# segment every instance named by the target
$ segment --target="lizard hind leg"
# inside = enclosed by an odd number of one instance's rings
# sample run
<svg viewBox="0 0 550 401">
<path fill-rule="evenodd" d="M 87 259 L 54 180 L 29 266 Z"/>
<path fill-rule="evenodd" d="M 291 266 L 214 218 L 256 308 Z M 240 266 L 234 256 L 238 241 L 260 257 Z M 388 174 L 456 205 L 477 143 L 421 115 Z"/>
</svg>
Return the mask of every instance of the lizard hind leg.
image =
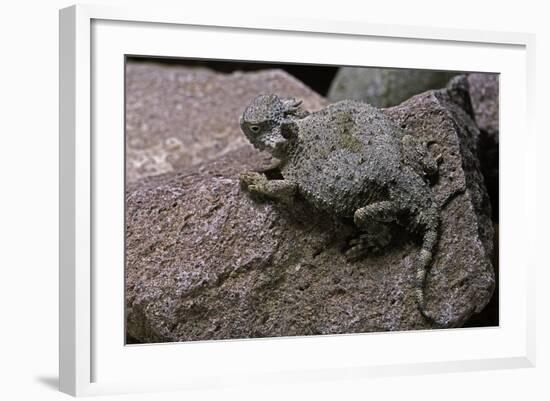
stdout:
<svg viewBox="0 0 550 401">
<path fill-rule="evenodd" d="M 365 257 L 372 252 L 377 253 L 384 249 L 391 241 L 391 227 L 387 224 L 397 220 L 397 214 L 398 210 L 391 201 L 383 201 L 370 204 L 356 210 L 354 214 L 354 223 L 360 231 L 359 236 L 351 240 L 345 254 L 348 260 L 353 261 L 361 259 Z"/>
<path fill-rule="evenodd" d="M 350 261 L 356 261 L 365 258 L 368 254 L 375 253 L 380 253 L 391 241 L 391 232 L 390 227 L 386 224 L 374 223 L 369 226 L 368 230 L 360 231 L 359 235 L 351 239 L 348 244 L 349 246 L 345 253 L 346 258 Z"/>
</svg>

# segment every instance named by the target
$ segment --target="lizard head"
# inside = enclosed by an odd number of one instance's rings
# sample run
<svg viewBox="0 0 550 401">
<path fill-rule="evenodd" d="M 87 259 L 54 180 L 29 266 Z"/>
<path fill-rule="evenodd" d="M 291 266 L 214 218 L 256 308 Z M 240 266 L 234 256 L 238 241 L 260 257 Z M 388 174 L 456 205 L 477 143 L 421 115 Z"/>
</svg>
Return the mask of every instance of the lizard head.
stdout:
<svg viewBox="0 0 550 401">
<path fill-rule="evenodd" d="M 258 96 L 252 100 L 245 110 L 240 119 L 240 126 L 242 131 L 253 146 L 260 150 L 264 150 L 268 152 L 278 159 L 284 159 L 286 154 L 290 131 L 287 127 L 303 112 L 299 108 L 301 101 L 297 101 L 293 98 L 281 98 L 273 94 Z"/>
</svg>

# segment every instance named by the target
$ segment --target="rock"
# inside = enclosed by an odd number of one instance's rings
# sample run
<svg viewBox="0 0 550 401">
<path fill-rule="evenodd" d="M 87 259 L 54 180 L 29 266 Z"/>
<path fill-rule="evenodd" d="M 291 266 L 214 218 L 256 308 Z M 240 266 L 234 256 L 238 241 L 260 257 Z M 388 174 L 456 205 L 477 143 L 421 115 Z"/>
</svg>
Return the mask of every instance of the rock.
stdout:
<svg viewBox="0 0 550 401">
<path fill-rule="evenodd" d="M 496 141 L 498 144 L 499 120 L 499 74 L 483 73 L 472 73 L 467 76 L 471 101 L 473 108 L 476 122 L 480 130 L 487 133 L 492 136 L 496 136 Z"/>
<path fill-rule="evenodd" d="M 329 90 L 328 99 L 333 102 L 346 99 L 361 100 L 377 107 L 390 107 L 398 104 L 414 95 L 433 89 L 444 88 L 451 77 L 456 76 L 457 72 L 452 72 L 410 69 L 369 68 L 343 67 L 338 70 Z"/>
<path fill-rule="evenodd" d="M 475 120 L 480 130 L 480 154 L 481 166 L 485 179 L 492 206 L 494 220 L 498 221 L 499 173 L 499 75 L 488 73 L 473 73 L 468 75 L 469 91 Z"/>
<path fill-rule="evenodd" d="M 418 311 L 414 293 L 414 262 L 420 243 L 395 226 L 395 241 L 387 251 L 354 263 L 346 261 L 341 250 L 350 236 L 351 223 L 334 220 L 302 203 L 293 211 L 271 202 L 258 202 L 239 187 L 238 173 L 251 168 L 266 170 L 271 162 L 266 156 L 248 147 L 242 147 L 212 161 L 190 168 L 142 180 L 127 188 L 127 222 L 126 309 L 128 335 L 141 342 L 156 342 L 347 333 L 434 328 L 434 324 L 424 319 Z M 434 142 L 432 151 L 443 155 L 439 179 L 434 186 L 436 196 L 443 206 L 441 214 L 441 238 L 426 284 L 427 309 L 455 328 L 460 326 L 474 314 L 482 310 L 491 297 L 495 283 L 492 265 L 492 227 L 487 196 L 476 156 L 479 131 L 473 121 L 445 90 L 427 92 L 385 112 L 408 133 Z M 267 171 L 274 178 L 277 171 Z M 458 92 L 464 99 L 468 93 Z"/>
<path fill-rule="evenodd" d="M 484 309 L 478 314 L 473 315 L 464 325 L 463 327 L 476 327 L 499 326 L 499 253 L 498 249 L 499 245 L 499 227 L 498 223 L 493 223 L 493 255 L 492 262 L 495 275 L 495 288 L 492 297 Z"/>
<path fill-rule="evenodd" d="M 469 103 L 468 83 L 464 77 L 454 77 L 446 90 L 432 91 L 414 97 L 398 106 L 385 111 L 407 132 L 428 142 L 435 141 L 432 152 L 442 155 L 443 162 L 439 167 L 439 179 L 433 188 L 440 203 L 443 207 L 441 218 L 441 236 L 434 265 L 430 273 L 432 277 L 436 276 L 445 277 L 445 283 L 436 281 L 433 285 L 427 284 L 427 291 L 434 290 L 440 305 L 445 304 L 445 296 L 457 290 L 456 284 L 465 279 L 464 288 L 468 288 L 471 297 L 469 301 L 457 292 L 452 296 L 457 295 L 447 306 L 449 307 L 456 302 L 454 308 L 466 310 L 468 306 L 477 305 L 474 312 L 479 313 L 490 300 L 495 284 L 494 271 L 491 261 L 494 253 L 493 242 L 493 224 L 491 220 L 491 206 L 478 158 L 480 135 L 478 128 L 467 112 L 472 109 Z M 459 321 L 458 314 L 454 313 L 451 321 Z"/>
<path fill-rule="evenodd" d="M 126 67 L 126 168 L 128 181 L 133 182 L 141 178 L 164 173 L 191 166 L 227 153 L 244 145 L 249 146 L 239 129 L 238 119 L 243 109 L 251 98 L 262 93 L 277 93 L 283 96 L 291 96 L 303 99 L 306 106 L 316 111 L 327 103 L 324 99 L 293 77 L 282 70 L 266 70 L 255 72 L 224 74 L 215 72 L 203 67 L 198 68 L 150 63 L 129 62 Z"/>
</svg>

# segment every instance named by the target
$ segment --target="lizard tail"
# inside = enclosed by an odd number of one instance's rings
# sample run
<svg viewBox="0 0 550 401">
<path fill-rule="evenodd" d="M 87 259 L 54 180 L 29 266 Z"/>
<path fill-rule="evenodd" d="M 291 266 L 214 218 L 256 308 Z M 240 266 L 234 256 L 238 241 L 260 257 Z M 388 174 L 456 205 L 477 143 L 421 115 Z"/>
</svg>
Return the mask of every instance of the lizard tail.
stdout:
<svg viewBox="0 0 550 401">
<path fill-rule="evenodd" d="M 415 292 L 418 310 L 426 319 L 437 324 L 439 326 L 444 326 L 444 323 L 439 322 L 435 316 L 434 316 L 426 310 L 425 299 L 425 285 L 427 273 L 431 265 L 436 244 L 438 240 L 438 228 L 439 224 L 435 223 L 430 225 L 425 232 L 423 238 L 422 247 L 415 262 L 416 266 L 416 273 Z"/>
</svg>

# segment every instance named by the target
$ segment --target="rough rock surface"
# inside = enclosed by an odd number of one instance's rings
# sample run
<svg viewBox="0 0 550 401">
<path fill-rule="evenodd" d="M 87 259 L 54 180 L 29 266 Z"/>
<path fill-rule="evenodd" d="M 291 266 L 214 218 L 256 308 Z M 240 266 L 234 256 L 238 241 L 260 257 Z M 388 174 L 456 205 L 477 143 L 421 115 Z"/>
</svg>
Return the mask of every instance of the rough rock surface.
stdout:
<svg viewBox="0 0 550 401">
<path fill-rule="evenodd" d="M 468 80 L 470 96 L 476 122 L 480 130 L 486 132 L 491 136 L 496 135 L 498 143 L 499 121 L 499 75 L 490 73 L 473 73 L 468 75 Z"/>
<path fill-rule="evenodd" d="M 239 187 L 238 173 L 253 168 L 264 171 L 271 162 L 266 156 L 248 147 L 243 147 L 215 160 L 192 168 L 145 179 L 127 187 L 127 227 L 126 310 L 128 334 L 140 342 L 156 342 L 421 329 L 434 327 L 418 313 L 415 299 L 413 263 L 419 247 L 418 242 L 397 230 L 394 242 L 388 252 L 353 263 L 347 261 L 341 251 L 349 236 L 350 228 L 346 222 L 336 221 L 300 202 L 293 211 L 271 202 L 258 203 Z M 441 217 L 441 237 L 432 268 L 427 277 L 426 297 L 428 310 L 459 326 L 488 303 L 494 288 L 494 273 L 490 262 L 492 253 L 492 225 L 489 218 L 490 208 L 476 156 L 479 131 L 470 117 L 457 104 L 457 94 L 443 90 L 427 92 L 385 112 L 409 134 L 436 141 L 433 151 L 443 154 L 439 180 L 434 187 L 435 195 L 443 205 Z"/>
<path fill-rule="evenodd" d="M 346 99 L 361 100 L 378 107 L 388 107 L 396 105 L 416 94 L 432 89 L 444 88 L 449 80 L 458 73 L 454 72 L 436 71 L 411 69 L 365 68 L 343 67 L 338 70 L 329 90 L 328 97 L 333 102 Z"/>
<path fill-rule="evenodd" d="M 239 129 L 238 118 L 243 109 L 251 98 L 260 94 L 273 92 L 302 99 L 307 107 L 316 110 L 327 104 L 324 99 L 295 78 L 281 70 L 265 70 L 257 72 L 237 72 L 230 74 L 218 73 L 202 67 L 189 67 L 139 62 L 128 62 L 126 68 L 126 162 L 127 178 L 130 183 L 144 177 L 165 173 L 200 163 L 219 156 L 247 144 Z"/>
<path fill-rule="evenodd" d="M 498 221 L 499 171 L 499 75 L 488 73 L 473 73 L 468 75 L 469 91 L 475 120 L 480 130 L 480 158 L 482 171 L 484 175 L 491 201 L 493 212 L 493 218 Z"/>
</svg>

